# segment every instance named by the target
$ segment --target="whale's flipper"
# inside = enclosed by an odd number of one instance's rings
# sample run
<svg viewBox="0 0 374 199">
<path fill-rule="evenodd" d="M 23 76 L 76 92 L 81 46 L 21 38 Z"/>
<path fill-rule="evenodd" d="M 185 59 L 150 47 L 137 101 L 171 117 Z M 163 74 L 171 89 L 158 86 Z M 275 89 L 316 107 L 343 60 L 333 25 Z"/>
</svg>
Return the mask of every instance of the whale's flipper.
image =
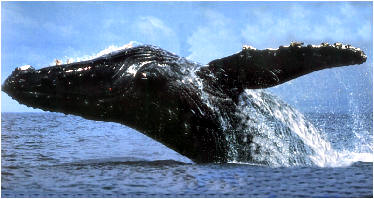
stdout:
<svg viewBox="0 0 374 199">
<path fill-rule="evenodd" d="M 316 46 L 311 45 L 303 46 L 303 43 L 292 42 L 290 46 L 281 46 L 277 49 L 256 50 L 256 48 L 244 46 L 241 52 L 227 57 L 211 61 L 208 65 L 209 70 L 213 72 L 227 88 L 235 88 L 241 91 L 246 88 L 250 89 L 265 88 L 274 86 L 314 71 L 335 67 L 349 65 L 360 64 L 366 61 L 366 55 L 359 48 L 355 48 L 349 45 L 345 45 L 338 43 L 331 45 L 326 43 Z"/>
</svg>

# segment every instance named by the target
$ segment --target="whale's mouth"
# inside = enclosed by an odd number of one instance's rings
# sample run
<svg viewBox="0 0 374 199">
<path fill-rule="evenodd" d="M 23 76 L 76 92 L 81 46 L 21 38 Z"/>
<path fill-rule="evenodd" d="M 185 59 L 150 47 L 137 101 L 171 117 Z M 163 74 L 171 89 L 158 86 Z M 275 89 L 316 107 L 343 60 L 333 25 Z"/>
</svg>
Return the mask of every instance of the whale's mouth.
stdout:
<svg viewBox="0 0 374 199">
<path fill-rule="evenodd" d="M 9 84 L 3 84 L 2 89 L 5 92 L 11 97 L 16 100 L 20 103 L 33 108 L 38 108 L 47 111 L 52 111 L 68 112 L 76 110 L 85 109 L 92 109 L 92 107 L 96 107 L 98 108 L 104 106 L 108 102 L 115 100 L 119 96 L 115 96 L 101 95 L 99 98 L 78 93 L 66 93 L 68 92 L 63 93 L 49 92 L 26 90 L 13 90 Z M 95 106 L 91 106 L 94 104 Z"/>
</svg>

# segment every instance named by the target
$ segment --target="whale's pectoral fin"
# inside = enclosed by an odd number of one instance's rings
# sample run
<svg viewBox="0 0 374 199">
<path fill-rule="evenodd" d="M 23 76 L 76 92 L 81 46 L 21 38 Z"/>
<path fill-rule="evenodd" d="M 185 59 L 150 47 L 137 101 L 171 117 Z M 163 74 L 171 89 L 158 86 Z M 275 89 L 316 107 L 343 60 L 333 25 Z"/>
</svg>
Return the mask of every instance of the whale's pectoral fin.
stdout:
<svg viewBox="0 0 374 199">
<path fill-rule="evenodd" d="M 251 89 L 272 87 L 311 72 L 328 68 L 348 65 L 361 64 L 366 61 L 366 55 L 360 49 L 338 43 L 331 45 L 324 43 L 320 45 L 316 46 L 311 45 L 305 46 L 301 43 L 292 42 L 290 46 L 282 46 L 277 49 L 273 49 L 257 50 L 251 47 L 244 46 L 242 51 L 236 54 L 223 58 L 211 61 L 208 67 L 219 79 L 220 83 L 224 84 L 226 87 L 237 88 L 241 91 L 246 88 Z"/>
</svg>

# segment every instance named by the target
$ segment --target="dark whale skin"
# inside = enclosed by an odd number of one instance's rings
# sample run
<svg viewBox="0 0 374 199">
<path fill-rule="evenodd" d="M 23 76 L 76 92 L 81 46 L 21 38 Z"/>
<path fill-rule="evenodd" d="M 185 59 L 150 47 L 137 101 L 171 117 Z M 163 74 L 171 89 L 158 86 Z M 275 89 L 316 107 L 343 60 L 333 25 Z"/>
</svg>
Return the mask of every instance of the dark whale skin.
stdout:
<svg viewBox="0 0 374 199">
<path fill-rule="evenodd" d="M 3 83 L 2 90 L 20 103 L 47 111 L 78 115 L 88 119 L 121 123 L 139 131 L 196 162 L 226 162 L 230 160 L 230 144 L 228 135 L 239 135 L 244 127 L 238 114 L 238 99 L 245 89 L 253 89 L 270 87 L 317 70 L 347 65 L 360 64 L 366 61 L 366 55 L 359 49 L 342 44 L 311 46 L 304 46 L 298 42 L 290 45 L 273 50 L 261 50 L 245 47 L 238 53 L 224 58 L 211 61 L 208 65 L 203 66 L 153 46 L 139 46 L 119 51 L 88 61 L 48 67 L 37 70 L 31 67 L 17 68 Z M 246 146 L 250 144 L 252 139 L 249 134 L 240 144 Z M 251 154 L 243 153 L 246 161 L 251 161 Z M 223 125 L 222 117 L 227 124 Z"/>
</svg>

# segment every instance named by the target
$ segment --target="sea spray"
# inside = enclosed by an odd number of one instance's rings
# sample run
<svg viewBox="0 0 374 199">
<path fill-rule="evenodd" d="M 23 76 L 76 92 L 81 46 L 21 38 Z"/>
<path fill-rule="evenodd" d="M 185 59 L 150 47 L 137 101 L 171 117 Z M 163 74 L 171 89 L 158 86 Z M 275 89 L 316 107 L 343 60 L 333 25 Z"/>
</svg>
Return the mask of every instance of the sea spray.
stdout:
<svg viewBox="0 0 374 199">
<path fill-rule="evenodd" d="M 331 146 L 331 145 L 309 121 L 299 112 L 278 98 L 260 89 L 252 90 L 246 90 L 239 96 L 239 100 L 233 115 L 227 115 L 226 107 L 219 106 L 224 101 L 233 99 L 222 99 L 208 91 L 212 89 L 209 85 L 205 84 L 203 79 L 196 75 L 197 68 L 192 68 L 188 70 L 189 75 L 184 78 L 181 83 L 188 82 L 193 83 L 200 92 L 200 96 L 205 105 L 215 113 L 223 131 L 225 132 L 225 138 L 229 148 L 227 152 L 228 161 L 234 163 L 248 163 L 258 165 L 267 165 L 275 167 L 282 166 L 331 166 L 338 165 L 339 155 Z"/>
</svg>

